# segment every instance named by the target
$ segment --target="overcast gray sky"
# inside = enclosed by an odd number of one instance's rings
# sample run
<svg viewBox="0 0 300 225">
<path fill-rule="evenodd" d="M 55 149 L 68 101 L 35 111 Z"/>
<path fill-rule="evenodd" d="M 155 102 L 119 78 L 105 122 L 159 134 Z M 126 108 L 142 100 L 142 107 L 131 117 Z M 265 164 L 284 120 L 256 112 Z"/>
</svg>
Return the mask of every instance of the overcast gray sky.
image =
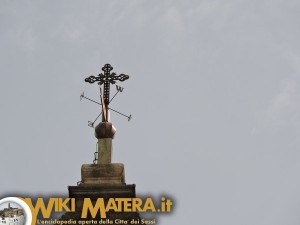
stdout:
<svg viewBox="0 0 300 225">
<path fill-rule="evenodd" d="M 79 96 L 84 90 L 87 97 L 98 99 L 98 87 L 84 82 L 85 77 L 98 74 L 105 63 L 111 63 L 116 73 L 130 74 L 130 79 L 120 84 L 125 90 L 112 102 L 111 107 L 134 117 L 130 122 L 116 114 L 112 114 L 112 120 L 117 130 L 114 146 L 114 162 L 121 162 L 125 164 L 127 184 L 136 183 L 137 194 L 151 194 L 155 196 L 166 193 L 176 199 L 176 209 L 172 215 L 159 217 L 160 224 L 249 225 L 298 225 L 300 220 L 300 58 L 300 2 L 296 0 L 185 0 L 155 0 L 151 1 L 125 0 L 94 0 L 84 1 L 72 0 L 30 1 L 0 0 L 0 68 L 1 72 L 0 91 L 1 100 L 0 137 L 1 161 L 0 166 L 1 194 L 18 193 L 47 195 L 60 193 L 67 194 L 67 186 L 76 184 L 80 179 L 80 164 L 92 162 L 96 142 L 93 129 L 87 126 L 87 121 L 95 118 L 99 110 L 98 106 L 86 101 L 79 102 Z"/>
</svg>

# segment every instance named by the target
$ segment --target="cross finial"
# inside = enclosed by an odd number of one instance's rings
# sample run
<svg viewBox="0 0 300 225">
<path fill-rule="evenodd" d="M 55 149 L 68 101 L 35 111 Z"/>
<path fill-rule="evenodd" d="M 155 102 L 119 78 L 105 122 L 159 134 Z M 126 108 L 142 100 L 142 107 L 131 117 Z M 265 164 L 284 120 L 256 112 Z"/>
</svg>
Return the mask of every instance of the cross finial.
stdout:
<svg viewBox="0 0 300 225">
<path fill-rule="evenodd" d="M 104 73 L 105 74 L 101 73 L 97 76 L 99 77 L 91 76 L 85 79 L 86 82 L 93 83 L 97 81 L 99 81 L 98 84 L 100 85 L 104 84 L 103 96 L 105 105 L 109 105 L 110 100 L 109 98 L 110 88 L 110 84 L 115 84 L 116 82 L 116 80 L 123 81 L 129 79 L 129 76 L 124 74 L 116 75 L 116 73 L 112 73 L 110 72 L 114 69 L 113 68 L 110 64 L 105 64 L 102 68 L 102 70 Z"/>
<path fill-rule="evenodd" d="M 103 84 L 103 99 L 102 106 L 104 115 L 105 114 L 107 114 L 108 104 L 109 106 L 110 100 L 109 96 L 110 94 L 110 84 L 115 84 L 117 80 L 120 81 L 124 81 L 130 78 L 129 77 L 129 76 L 124 74 L 116 75 L 116 73 L 112 72 L 113 68 L 110 64 L 106 64 L 102 67 L 102 71 L 105 73 L 100 73 L 97 77 L 95 76 L 91 76 L 85 79 L 86 82 L 93 83 L 97 81 L 98 81 L 98 84 L 101 85 Z"/>
</svg>

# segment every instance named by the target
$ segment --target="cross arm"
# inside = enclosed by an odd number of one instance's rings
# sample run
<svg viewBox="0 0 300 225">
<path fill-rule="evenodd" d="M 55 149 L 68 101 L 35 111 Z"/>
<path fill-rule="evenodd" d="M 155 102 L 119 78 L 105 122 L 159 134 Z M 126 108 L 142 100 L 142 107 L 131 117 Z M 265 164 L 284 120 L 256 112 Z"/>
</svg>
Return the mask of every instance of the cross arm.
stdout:
<svg viewBox="0 0 300 225">
<path fill-rule="evenodd" d="M 99 81 L 101 85 L 102 84 L 103 84 L 105 77 L 105 75 L 101 74 L 99 74 L 98 77 L 93 76 L 93 75 L 89 77 L 85 78 L 85 82 L 92 83 L 97 82 L 95 81 Z"/>
<path fill-rule="evenodd" d="M 129 79 L 129 75 L 122 74 L 118 75 L 116 77 L 116 75 L 112 77 L 112 80 L 115 80 L 124 81 L 128 79 Z"/>
</svg>

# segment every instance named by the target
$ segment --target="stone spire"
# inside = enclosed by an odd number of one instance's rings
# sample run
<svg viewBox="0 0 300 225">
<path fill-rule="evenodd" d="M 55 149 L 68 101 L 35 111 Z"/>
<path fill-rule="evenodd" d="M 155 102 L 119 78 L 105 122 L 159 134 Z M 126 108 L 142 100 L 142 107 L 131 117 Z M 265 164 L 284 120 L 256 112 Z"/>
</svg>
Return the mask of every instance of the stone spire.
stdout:
<svg viewBox="0 0 300 225">
<path fill-rule="evenodd" d="M 112 141 L 114 137 L 116 130 L 112 123 L 109 120 L 109 104 L 111 100 L 109 96 L 110 96 L 110 85 L 116 83 L 116 81 L 124 81 L 130 78 L 129 76 L 124 74 L 116 75 L 116 73 L 112 72 L 113 68 L 110 64 L 105 64 L 102 68 L 103 73 L 99 74 L 97 77 L 91 76 L 85 79 L 86 82 L 93 83 L 97 81 L 100 86 L 103 85 L 103 93 L 100 94 L 101 99 L 102 113 L 102 120 L 95 128 L 95 136 L 98 140 L 98 159 L 97 164 L 86 164 L 82 165 L 82 184 L 101 184 L 106 183 L 110 184 L 121 183 L 125 183 L 124 165 L 120 163 L 112 163 Z"/>
<path fill-rule="evenodd" d="M 76 200 L 75 212 L 66 212 L 61 218 L 61 220 L 68 220 L 72 219 L 78 221 L 79 223 L 86 220 L 81 218 L 84 202 L 86 198 L 89 198 L 94 205 L 99 198 L 103 198 L 106 205 L 110 198 L 124 198 L 131 199 L 136 198 L 135 184 L 125 184 L 125 178 L 124 165 L 121 163 L 112 163 L 112 142 L 116 130 L 109 119 L 109 111 L 111 110 L 118 113 L 116 110 L 109 108 L 109 104 L 115 95 L 110 99 L 109 94 L 110 85 L 115 84 L 116 80 L 121 81 L 127 80 L 129 76 L 124 74 L 118 75 L 111 73 L 112 69 L 113 69 L 110 64 L 106 64 L 102 69 L 104 73 L 97 76 L 91 76 L 85 79 L 86 82 L 93 83 L 97 81 L 103 91 L 100 95 L 101 95 L 102 116 L 102 120 L 95 128 L 95 136 L 98 140 L 98 162 L 95 164 L 83 164 L 81 167 L 81 181 L 75 186 L 68 186 L 69 194 L 69 198 L 75 198 Z M 98 210 L 97 217 L 99 218 L 108 220 L 108 223 L 113 225 L 122 223 L 123 224 L 128 224 L 133 220 L 138 221 L 142 220 L 137 212 L 116 212 L 110 209 L 104 219 Z M 95 219 L 93 215 L 88 214 L 87 220 Z M 120 114 L 127 117 L 129 121 L 132 115 L 128 116 L 121 113 Z M 117 90 L 122 92 L 122 88 L 117 86 Z M 94 121 L 88 124 L 93 127 Z M 83 93 L 80 97 L 84 97 Z"/>
</svg>

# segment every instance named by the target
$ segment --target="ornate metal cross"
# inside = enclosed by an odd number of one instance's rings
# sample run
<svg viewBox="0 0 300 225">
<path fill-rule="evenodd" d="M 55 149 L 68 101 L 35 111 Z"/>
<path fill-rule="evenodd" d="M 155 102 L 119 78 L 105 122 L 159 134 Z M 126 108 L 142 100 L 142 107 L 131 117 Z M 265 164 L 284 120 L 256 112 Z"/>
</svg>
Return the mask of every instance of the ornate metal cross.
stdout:
<svg viewBox="0 0 300 225">
<path fill-rule="evenodd" d="M 104 71 L 104 74 L 99 74 L 98 77 L 92 76 L 89 77 L 85 79 L 86 82 L 93 83 L 97 81 L 99 81 L 98 84 L 100 85 L 104 84 L 103 95 L 105 105 L 108 106 L 110 102 L 109 96 L 110 92 L 110 84 L 115 84 L 116 82 L 116 80 L 123 81 L 129 79 L 129 76 L 124 74 L 117 75 L 114 72 L 110 73 L 113 69 L 113 68 L 110 64 L 106 64 L 102 67 L 102 71 Z"/>
</svg>

